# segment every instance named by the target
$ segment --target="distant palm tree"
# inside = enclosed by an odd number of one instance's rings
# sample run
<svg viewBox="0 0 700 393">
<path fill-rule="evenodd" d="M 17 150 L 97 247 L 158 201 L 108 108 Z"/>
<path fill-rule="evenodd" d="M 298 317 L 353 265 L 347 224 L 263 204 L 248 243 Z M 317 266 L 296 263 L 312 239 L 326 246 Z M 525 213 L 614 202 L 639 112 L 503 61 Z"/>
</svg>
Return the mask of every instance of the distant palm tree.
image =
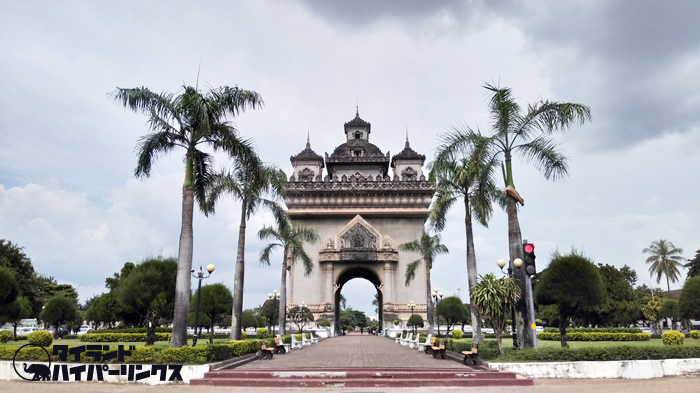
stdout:
<svg viewBox="0 0 700 393">
<path fill-rule="evenodd" d="M 230 171 L 223 171 L 211 175 L 211 179 L 208 185 L 207 212 L 213 212 L 216 201 L 225 193 L 230 194 L 241 203 L 241 212 L 234 279 L 234 285 L 231 340 L 241 340 L 241 333 L 245 260 L 245 243 L 247 220 L 261 208 L 271 211 L 277 222 L 285 220 L 286 213 L 281 205 L 276 202 L 284 195 L 286 184 L 286 174 L 273 166 L 261 165 L 248 165 L 235 159 L 233 167 Z"/>
<path fill-rule="evenodd" d="M 492 202 L 497 201 L 504 205 L 505 200 L 495 184 L 494 174 L 497 162 L 492 156 L 485 155 L 486 151 L 483 147 L 489 140 L 477 134 L 473 134 L 471 138 L 475 147 L 470 156 L 455 160 L 451 157 L 440 154 L 449 148 L 447 144 L 438 148 L 436 159 L 431 165 L 430 180 L 437 182 L 436 196 L 429 215 L 430 225 L 438 231 L 444 230 L 449 210 L 458 202 L 463 203 L 465 210 L 464 218 L 466 237 L 466 261 L 470 294 L 470 305 L 473 304 L 471 300 L 471 289 L 477 282 L 477 271 L 472 218 L 484 226 L 488 226 L 488 221 L 492 213 Z M 474 343 L 484 342 L 481 332 L 481 318 L 477 307 L 470 306 Z M 443 138 L 447 142 L 452 138 L 449 134 Z"/>
<path fill-rule="evenodd" d="M 649 248 L 644 248 L 642 253 L 651 254 L 647 259 L 646 263 L 651 264 L 649 272 L 652 277 L 656 275 L 657 283 L 660 283 L 662 275 L 666 275 L 667 288 L 670 292 L 670 282 L 678 282 L 680 274 L 679 267 L 683 267 L 682 262 L 686 260 L 681 256 L 683 250 L 674 246 L 672 242 L 662 239 L 657 241 L 653 241 Z"/>
<path fill-rule="evenodd" d="M 433 307 L 431 299 L 431 277 L 430 272 L 437 255 L 444 254 L 449 252 L 448 248 L 444 245 L 440 243 L 441 240 L 439 235 L 431 236 L 424 231 L 419 239 L 404 243 L 399 245 L 399 250 L 406 252 L 414 252 L 420 254 L 421 258 L 409 263 L 406 268 L 405 277 L 405 284 L 407 287 L 415 277 L 418 267 L 424 262 L 424 266 L 426 274 L 426 298 L 428 323 L 432 333 L 433 325 Z"/>
<path fill-rule="evenodd" d="M 517 202 L 524 206 L 524 200 L 515 189 L 512 161 L 513 155 L 519 155 L 542 172 L 546 179 L 556 180 L 568 174 L 567 160 L 552 137 L 553 134 L 565 132 L 572 124 L 582 124 L 591 119 L 590 107 L 576 103 L 541 101 L 527 106 L 527 110 L 523 112 L 509 89 L 486 84 L 482 86 L 492 94 L 488 105 L 493 133 L 489 143 L 485 145 L 490 155 L 501 164 L 505 188 L 508 222 L 509 256 L 511 262 L 518 258 L 523 259 L 522 237 L 518 217 Z M 445 144 L 447 148 L 441 153 L 446 157 L 455 157 L 468 156 L 483 145 L 474 145 L 474 137 L 478 132 L 465 126 L 451 134 Z M 518 334 L 519 343 L 526 347 L 532 346 L 532 330 L 524 328 L 535 322 L 530 320 L 528 313 L 518 309 Z M 525 274 L 520 268 L 514 277 L 526 295 Z"/>
<path fill-rule="evenodd" d="M 213 156 L 201 149 L 207 145 L 214 151 L 222 151 L 248 164 L 256 164 L 259 160 L 248 141 L 239 138 L 237 131 L 227 119 L 237 116 L 247 108 L 260 108 L 264 102 L 257 92 L 227 86 L 212 88 L 205 92 L 198 91 L 197 87 L 183 86 L 183 90 L 177 95 L 170 93 L 154 93 L 145 87 L 133 88 L 118 88 L 111 95 L 115 102 L 135 112 L 146 114 L 149 118 L 149 134 L 140 138 L 138 148 L 138 160 L 134 175 L 138 178 L 149 178 L 153 162 L 160 156 L 177 149 L 184 150 L 185 173 L 182 194 L 182 218 L 178 258 L 178 266 L 171 347 L 180 347 L 187 344 L 187 327 L 190 296 L 193 243 L 193 211 L 195 199 L 202 209 L 205 202 L 205 187 L 209 180 Z"/>
<path fill-rule="evenodd" d="M 696 276 L 700 276 L 700 251 L 699 249 L 696 253 L 695 257 L 686 264 L 683 266 L 688 269 L 687 278 L 695 277 Z"/>
<path fill-rule="evenodd" d="M 304 243 L 308 243 L 313 244 L 319 241 L 319 233 L 314 229 L 301 226 L 293 226 L 288 218 L 285 214 L 282 221 L 278 221 L 276 227 L 271 227 L 265 226 L 257 233 L 260 240 L 272 240 L 260 253 L 259 261 L 269 266 L 271 253 L 277 248 L 283 249 L 282 258 L 283 256 L 280 291 L 281 295 L 279 303 L 279 307 L 280 335 L 286 334 L 285 324 L 286 318 L 286 293 L 287 273 L 293 264 L 299 259 L 304 265 L 305 275 L 310 275 L 314 268 L 313 262 L 311 258 L 304 249 Z"/>
</svg>

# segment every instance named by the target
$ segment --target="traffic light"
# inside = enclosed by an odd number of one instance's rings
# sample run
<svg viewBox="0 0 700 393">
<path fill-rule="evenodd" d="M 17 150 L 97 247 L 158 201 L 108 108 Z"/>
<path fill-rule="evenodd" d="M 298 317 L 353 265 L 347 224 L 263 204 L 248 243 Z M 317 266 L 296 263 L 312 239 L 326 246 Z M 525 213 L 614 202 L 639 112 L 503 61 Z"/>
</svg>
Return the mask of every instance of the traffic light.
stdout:
<svg viewBox="0 0 700 393">
<path fill-rule="evenodd" d="M 536 257 L 534 252 L 535 246 L 531 243 L 523 243 L 524 255 L 524 261 L 525 271 L 530 277 L 536 273 L 536 260 L 535 262 Z"/>
</svg>

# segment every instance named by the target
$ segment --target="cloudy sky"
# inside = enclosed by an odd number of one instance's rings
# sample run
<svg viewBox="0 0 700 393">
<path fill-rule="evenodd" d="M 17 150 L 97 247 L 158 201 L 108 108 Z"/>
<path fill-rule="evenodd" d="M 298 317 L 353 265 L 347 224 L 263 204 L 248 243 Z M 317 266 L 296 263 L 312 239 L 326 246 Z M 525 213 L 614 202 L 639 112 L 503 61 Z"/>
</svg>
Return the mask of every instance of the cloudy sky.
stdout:
<svg viewBox="0 0 700 393">
<path fill-rule="evenodd" d="M 519 215 L 524 238 L 537 245 L 538 267 L 545 267 L 553 250 L 577 247 L 599 263 L 634 266 L 643 281 L 651 282 L 642 249 L 658 238 L 670 240 L 690 258 L 699 248 L 698 178 L 700 138 L 700 4 L 692 1 L 385 1 L 122 1 L 114 3 L 78 1 L 1 1 L 0 5 L 0 237 L 23 246 L 39 272 L 79 287 L 81 301 L 104 290 L 104 280 L 128 261 L 138 261 L 152 254 L 176 255 L 179 233 L 183 157 L 176 154 L 159 159 L 149 180 L 133 179 L 136 140 L 147 132 L 146 118 L 115 105 L 107 95 L 117 87 L 146 86 L 153 90 L 177 92 L 183 84 L 194 85 L 201 64 L 199 86 L 235 85 L 261 93 L 266 107 L 243 114 L 234 121 L 242 136 L 252 138 L 263 159 L 290 171 L 289 157 L 303 149 L 308 128 L 313 149 L 322 154 L 343 142 L 343 123 L 354 116 L 356 102 L 363 118 L 372 123 L 371 141 L 393 155 L 402 149 L 407 128 L 413 148 L 432 158 L 439 135 L 460 122 L 489 131 L 484 82 L 511 87 L 521 105 L 541 99 L 584 103 L 592 108 L 593 121 L 558 139 L 570 160 L 570 176 L 559 183 L 547 182 L 539 172 L 516 160 L 515 183 L 526 202 Z M 218 271 L 208 280 L 232 286 L 238 219 L 235 203 L 225 200 L 213 218 L 196 214 L 194 265 L 215 263 Z M 467 297 L 462 211 L 455 210 L 443 237 L 451 253 L 436 260 L 432 283 L 447 293 Z M 277 285 L 260 277 L 278 277 L 279 264 L 262 268 L 256 263 L 261 244 L 254 236 L 269 216 L 254 217 L 248 229 L 245 307 L 258 306 Z M 488 228 L 475 228 L 479 274 L 497 270 L 495 260 L 507 257 L 506 215 L 497 211 Z M 354 279 L 343 290 L 350 306 L 371 312 L 371 283 Z"/>
</svg>

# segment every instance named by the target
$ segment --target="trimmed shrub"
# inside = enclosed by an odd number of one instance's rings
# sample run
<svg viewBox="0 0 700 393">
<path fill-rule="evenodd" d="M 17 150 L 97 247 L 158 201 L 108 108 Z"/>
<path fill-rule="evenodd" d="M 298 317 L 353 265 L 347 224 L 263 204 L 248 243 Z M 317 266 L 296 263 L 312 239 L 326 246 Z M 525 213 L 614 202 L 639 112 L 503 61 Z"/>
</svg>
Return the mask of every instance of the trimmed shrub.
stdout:
<svg viewBox="0 0 700 393">
<path fill-rule="evenodd" d="M 567 334 L 570 333 L 642 333 L 642 330 L 639 328 L 567 328 Z M 545 333 L 560 333 L 559 328 L 548 327 L 543 329 Z"/>
<path fill-rule="evenodd" d="M 538 350 L 528 349 L 507 352 L 503 355 L 491 360 L 491 362 L 559 362 L 582 361 L 607 361 L 640 360 L 683 359 L 700 357 L 700 347 L 692 346 L 630 346 L 623 345 L 611 347 L 565 348 L 542 348 Z M 482 357 L 481 346 L 478 356 Z"/>
<path fill-rule="evenodd" d="M 266 339 L 268 336 L 268 330 L 265 328 L 258 328 L 256 332 L 257 332 L 257 338 L 260 339 Z"/>
<path fill-rule="evenodd" d="M 88 333 L 80 336 L 79 340 L 82 342 L 146 342 L 147 333 Z M 169 341 L 171 337 L 171 333 L 156 333 L 156 341 Z"/>
<path fill-rule="evenodd" d="M 452 332 L 453 338 L 456 339 L 461 339 L 463 335 L 463 331 L 460 329 L 454 329 Z"/>
<path fill-rule="evenodd" d="M 13 339 L 14 335 L 12 331 L 7 329 L 0 331 L 0 343 L 6 343 L 11 340 Z"/>
<path fill-rule="evenodd" d="M 28 335 L 28 339 L 29 343 L 39 345 L 43 347 L 49 347 L 53 341 L 53 335 L 45 330 L 37 330 Z"/>
<path fill-rule="evenodd" d="M 330 327 L 331 325 L 330 321 L 324 320 L 322 321 L 320 321 L 318 325 L 321 327 Z"/>
<path fill-rule="evenodd" d="M 584 333 L 576 332 L 568 333 L 567 331 L 567 340 L 570 341 L 649 341 L 651 338 L 651 334 L 647 333 Z M 538 339 L 545 340 L 560 341 L 560 333 L 541 332 L 537 334 Z"/>
<path fill-rule="evenodd" d="M 246 330 L 242 330 L 242 333 L 241 338 L 245 340 L 248 336 L 246 332 L 244 331 Z"/>
<path fill-rule="evenodd" d="M 492 359 L 496 357 L 500 354 L 496 340 L 489 340 L 479 344 L 479 358 L 486 360 Z M 461 355 L 461 351 L 471 351 L 473 343 L 471 339 L 459 339 L 461 340 L 451 339 L 447 340 L 446 347 L 447 350 L 455 352 Z"/>
<path fill-rule="evenodd" d="M 397 326 L 400 324 L 400 320 L 398 319 L 397 319 L 393 321 L 393 323 L 396 327 Z"/>
<path fill-rule="evenodd" d="M 685 337 L 682 333 L 674 330 L 668 330 L 662 334 L 662 340 L 665 345 L 683 345 Z"/>
<path fill-rule="evenodd" d="M 700 339 L 700 332 L 697 330 L 692 330 L 689 332 L 689 336 L 694 339 Z"/>
</svg>

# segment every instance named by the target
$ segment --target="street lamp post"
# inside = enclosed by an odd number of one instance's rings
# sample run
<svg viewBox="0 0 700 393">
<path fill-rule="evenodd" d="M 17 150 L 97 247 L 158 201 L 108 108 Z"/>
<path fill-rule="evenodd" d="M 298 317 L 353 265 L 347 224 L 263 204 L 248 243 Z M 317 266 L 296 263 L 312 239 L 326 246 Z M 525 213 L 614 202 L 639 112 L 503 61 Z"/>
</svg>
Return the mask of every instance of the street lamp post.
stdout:
<svg viewBox="0 0 700 393">
<path fill-rule="evenodd" d="M 411 300 L 407 305 L 411 310 L 411 319 L 413 328 L 413 332 L 414 336 L 416 332 L 415 329 L 415 321 L 412 321 L 414 313 L 414 310 L 416 306 L 415 302 Z"/>
<path fill-rule="evenodd" d="M 205 277 L 201 264 L 199 272 L 195 273 L 195 269 L 191 271 L 193 277 L 198 280 L 197 302 L 195 316 L 195 322 L 193 340 L 193 347 L 196 346 L 197 341 L 198 337 L 197 331 L 198 325 L 198 320 L 201 298 L 201 283 L 204 278 L 208 278 L 212 274 L 215 269 L 215 265 L 211 264 L 208 264 L 206 269 L 208 273 Z M 213 332 L 210 333 L 213 334 Z"/>
<path fill-rule="evenodd" d="M 517 334 L 515 320 L 515 308 L 511 306 L 512 316 L 511 314 L 512 319 L 511 324 L 513 345 L 513 349 L 517 349 Z M 520 268 L 523 263 L 522 259 L 518 258 L 513 260 L 512 266 L 516 268 Z M 502 272 L 507 262 L 503 259 L 498 259 L 497 264 Z M 509 265 L 507 272 L 508 277 L 511 278 L 515 270 Z"/>
<path fill-rule="evenodd" d="M 436 321 L 438 329 L 437 335 L 439 336 L 440 334 L 439 310 L 439 301 L 444 296 L 443 292 L 439 292 L 439 288 L 435 288 L 434 287 L 432 296 L 435 302 L 435 307 Z"/>
<path fill-rule="evenodd" d="M 275 300 L 274 301 L 273 305 L 275 310 L 279 310 L 279 299 L 281 295 L 277 290 L 276 288 L 273 292 L 268 294 L 268 299 L 273 300 Z M 275 334 L 274 315 L 274 311 L 273 310 L 272 317 L 271 325 L 272 327 L 272 335 L 274 338 Z M 280 325 L 284 322 L 283 321 L 279 321 Z M 279 315 L 278 318 L 279 320 Z"/>
</svg>

